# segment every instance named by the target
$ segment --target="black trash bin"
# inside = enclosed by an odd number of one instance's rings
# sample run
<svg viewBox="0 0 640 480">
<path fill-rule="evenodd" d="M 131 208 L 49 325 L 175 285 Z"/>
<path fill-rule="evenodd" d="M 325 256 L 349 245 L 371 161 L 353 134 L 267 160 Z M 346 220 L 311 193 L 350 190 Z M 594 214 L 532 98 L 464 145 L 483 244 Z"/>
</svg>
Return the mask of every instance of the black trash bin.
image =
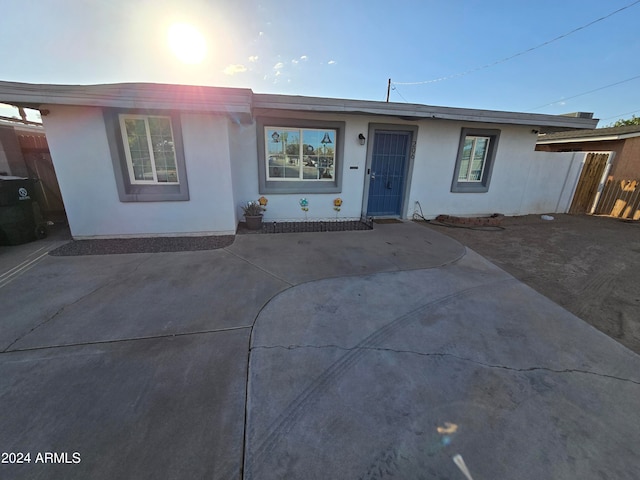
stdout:
<svg viewBox="0 0 640 480">
<path fill-rule="evenodd" d="M 35 181 L 26 178 L 7 176 L 0 176 L 0 243 L 7 245 L 16 245 L 29 242 L 36 239 L 38 235 L 38 226 L 34 213 L 34 205 Z"/>
</svg>

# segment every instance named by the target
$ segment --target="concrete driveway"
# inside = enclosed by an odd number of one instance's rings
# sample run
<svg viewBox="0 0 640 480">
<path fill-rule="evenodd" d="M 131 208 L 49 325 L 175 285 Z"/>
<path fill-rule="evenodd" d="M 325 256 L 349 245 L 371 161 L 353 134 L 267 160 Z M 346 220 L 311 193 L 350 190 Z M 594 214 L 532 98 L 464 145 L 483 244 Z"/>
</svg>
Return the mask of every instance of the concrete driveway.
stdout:
<svg viewBox="0 0 640 480">
<path fill-rule="evenodd" d="M 0 249 L 0 274 L 12 271 L 0 285 L 0 452 L 30 453 L 30 463 L 0 463 L 0 478 L 48 479 L 179 478 L 251 479 L 314 478 L 468 478 L 453 460 L 462 458 L 474 479 L 634 478 L 640 465 L 635 451 L 640 441 L 640 358 L 454 240 L 421 225 L 377 225 L 373 231 L 240 236 L 227 248 L 209 251 L 74 257 L 41 257 L 26 269 L 10 270 L 24 261 L 11 249 Z"/>
</svg>

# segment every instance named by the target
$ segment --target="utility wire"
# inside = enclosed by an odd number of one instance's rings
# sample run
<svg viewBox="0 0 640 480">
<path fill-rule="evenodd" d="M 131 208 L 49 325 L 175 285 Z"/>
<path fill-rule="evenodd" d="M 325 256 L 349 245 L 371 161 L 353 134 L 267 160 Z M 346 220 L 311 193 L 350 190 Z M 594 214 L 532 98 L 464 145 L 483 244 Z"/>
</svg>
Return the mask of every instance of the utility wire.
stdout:
<svg viewBox="0 0 640 480">
<path fill-rule="evenodd" d="M 414 82 L 392 82 L 397 85 L 420 85 L 433 83 L 467 75 L 508 61 L 548 45 L 579 31 L 587 28 L 633 6 L 640 3 L 640 0 L 636 0 L 636 1 L 595 20 L 574 29 L 564 34 L 538 45 L 522 51 L 510 56 L 494 62 L 468 70 L 464 72 L 430 80 Z"/>
<path fill-rule="evenodd" d="M 391 89 L 394 91 L 406 102 L 404 103 L 410 103 L 400 92 L 394 84 L 392 82 Z"/>
<path fill-rule="evenodd" d="M 553 105 L 556 103 L 576 98 L 582 96 L 614 86 L 634 80 L 640 78 L 640 74 L 631 78 L 621 81 L 617 82 L 582 93 L 568 97 L 562 98 L 546 104 L 536 107 L 529 109 L 532 110 L 536 110 L 544 107 Z"/>
<path fill-rule="evenodd" d="M 612 119 L 614 118 L 621 119 L 625 116 L 630 114 L 634 114 L 638 112 L 640 112 L 640 110 L 635 110 L 633 111 L 627 112 L 615 115 L 601 119 L 600 120 L 602 121 Z"/>
</svg>

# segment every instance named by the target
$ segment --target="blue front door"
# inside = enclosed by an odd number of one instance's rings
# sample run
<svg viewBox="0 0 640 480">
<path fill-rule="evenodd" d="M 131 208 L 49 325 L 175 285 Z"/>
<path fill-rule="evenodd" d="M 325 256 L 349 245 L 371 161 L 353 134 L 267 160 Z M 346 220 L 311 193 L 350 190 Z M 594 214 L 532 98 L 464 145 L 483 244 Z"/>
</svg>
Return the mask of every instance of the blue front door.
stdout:
<svg viewBox="0 0 640 480">
<path fill-rule="evenodd" d="M 369 184 L 367 216 L 401 215 L 406 172 L 411 141 L 412 132 L 396 131 L 376 131 L 374 137 L 374 143 L 372 152 L 371 167 L 369 171 Z"/>
</svg>

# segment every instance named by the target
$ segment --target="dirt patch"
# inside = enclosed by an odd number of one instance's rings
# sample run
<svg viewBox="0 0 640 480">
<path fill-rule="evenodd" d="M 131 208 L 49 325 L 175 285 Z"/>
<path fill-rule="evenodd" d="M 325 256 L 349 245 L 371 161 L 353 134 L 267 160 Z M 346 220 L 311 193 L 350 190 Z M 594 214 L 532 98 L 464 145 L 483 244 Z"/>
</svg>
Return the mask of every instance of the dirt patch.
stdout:
<svg viewBox="0 0 640 480">
<path fill-rule="evenodd" d="M 457 240 L 490 260 L 514 276 L 635 352 L 640 353 L 640 222 L 630 222 L 612 218 L 581 215 L 554 215 L 555 219 L 551 221 L 541 219 L 539 215 L 517 217 L 504 217 L 499 230 L 448 227 L 434 223 L 422 223 Z"/>
</svg>

